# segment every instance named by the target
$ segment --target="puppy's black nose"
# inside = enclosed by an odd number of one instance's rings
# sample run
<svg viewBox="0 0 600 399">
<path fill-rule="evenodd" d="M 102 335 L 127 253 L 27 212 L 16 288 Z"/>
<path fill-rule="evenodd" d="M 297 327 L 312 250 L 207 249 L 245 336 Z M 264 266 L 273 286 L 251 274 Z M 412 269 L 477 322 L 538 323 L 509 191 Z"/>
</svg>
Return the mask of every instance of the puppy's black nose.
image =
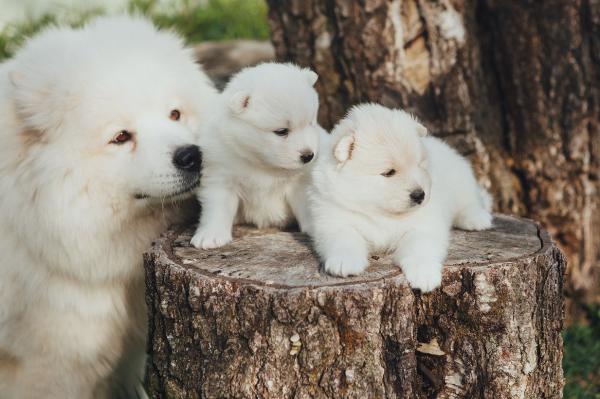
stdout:
<svg viewBox="0 0 600 399">
<path fill-rule="evenodd" d="M 418 189 L 413 191 L 409 194 L 411 201 L 417 204 L 421 204 L 423 201 L 425 197 L 425 193 L 422 189 Z"/>
<path fill-rule="evenodd" d="M 300 158 L 303 163 L 308 163 L 312 160 L 314 156 L 314 152 L 313 152 L 309 150 L 301 153 Z"/>
<path fill-rule="evenodd" d="M 197 145 L 186 145 L 176 149 L 173 156 L 173 162 L 177 169 L 184 171 L 191 172 L 199 172 L 202 160 L 200 149 Z"/>
</svg>

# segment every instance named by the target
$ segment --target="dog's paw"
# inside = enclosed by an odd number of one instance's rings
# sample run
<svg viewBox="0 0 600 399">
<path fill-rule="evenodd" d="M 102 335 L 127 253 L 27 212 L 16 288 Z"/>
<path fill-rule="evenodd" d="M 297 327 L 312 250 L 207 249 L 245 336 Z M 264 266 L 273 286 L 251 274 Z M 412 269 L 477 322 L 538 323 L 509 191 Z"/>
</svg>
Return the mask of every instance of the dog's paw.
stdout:
<svg viewBox="0 0 600 399">
<path fill-rule="evenodd" d="M 418 265 L 414 265 L 402 267 L 403 272 L 409 284 L 412 289 L 418 289 L 423 293 L 432 291 L 441 285 L 442 277 L 441 268 L 443 267 L 439 264 L 422 264 Z"/>
<path fill-rule="evenodd" d="M 223 246 L 232 241 L 232 237 L 231 232 L 227 231 L 215 231 L 200 229 L 198 229 L 194 235 L 191 240 L 191 244 L 195 247 L 199 249 L 208 249 L 217 248 Z"/>
<path fill-rule="evenodd" d="M 460 213 L 456 219 L 455 223 L 455 227 L 466 230 L 478 231 L 488 229 L 492 227 L 492 223 L 493 217 L 491 213 L 484 209 L 479 208 L 477 209 L 472 209 L 466 210 Z"/>
<path fill-rule="evenodd" d="M 334 255 L 326 259 L 324 266 L 326 272 L 332 275 L 344 277 L 361 274 L 368 266 L 368 259 L 359 256 L 343 255 Z"/>
</svg>

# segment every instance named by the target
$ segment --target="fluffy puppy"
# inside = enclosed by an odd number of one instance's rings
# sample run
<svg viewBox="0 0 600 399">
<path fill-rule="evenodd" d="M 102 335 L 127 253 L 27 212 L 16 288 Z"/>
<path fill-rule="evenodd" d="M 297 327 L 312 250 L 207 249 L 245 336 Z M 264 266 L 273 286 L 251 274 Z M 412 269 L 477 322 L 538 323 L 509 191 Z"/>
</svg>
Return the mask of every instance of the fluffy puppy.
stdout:
<svg viewBox="0 0 600 399">
<path fill-rule="evenodd" d="M 4 399 L 134 397 L 144 373 L 146 329 L 142 252 L 176 215 L 170 203 L 192 193 L 199 183 L 201 155 L 194 136 L 207 107 L 218 94 L 178 37 L 158 31 L 143 19 L 115 17 L 99 19 L 82 29 L 52 28 L 32 39 L 7 63 L 0 65 L 0 281 L 0 397 Z"/>
<path fill-rule="evenodd" d="M 304 191 L 309 177 L 309 166 L 317 154 L 320 138 L 324 131 L 317 123 L 318 96 L 313 86 L 317 79 L 316 73 L 291 64 L 266 63 L 253 67 L 247 68 L 235 75 L 220 96 L 209 122 L 201 133 L 200 142 L 204 151 L 203 180 L 197 196 L 203 207 L 198 227 L 191 241 L 195 247 L 205 249 L 218 247 L 226 244 L 232 240 L 232 225 L 236 222 L 253 224 L 259 227 L 273 226 L 282 227 L 292 222 L 295 216 L 301 228 L 306 228 L 306 208 Z"/>
<path fill-rule="evenodd" d="M 310 206 L 313 222 L 311 233 L 317 251 L 324 263 L 325 270 L 333 275 L 345 276 L 359 274 L 368 266 L 369 252 L 374 251 L 392 252 L 394 260 L 402 269 L 410 285 L 425 292 L 440 286 L 442 264 L 447 253 L 448 241 L 451 226 L 469 230 L 485 229 L 491 227 L 490 201 L 487 193 L 478 185 L 468 162 L 441 140 L 426 136 L 427 130 L 407 113 L 400 110 L 392 110 L 376 104 L 365 104 L 354 107 L 335 128 L 313 170 Z"/>
</svg>

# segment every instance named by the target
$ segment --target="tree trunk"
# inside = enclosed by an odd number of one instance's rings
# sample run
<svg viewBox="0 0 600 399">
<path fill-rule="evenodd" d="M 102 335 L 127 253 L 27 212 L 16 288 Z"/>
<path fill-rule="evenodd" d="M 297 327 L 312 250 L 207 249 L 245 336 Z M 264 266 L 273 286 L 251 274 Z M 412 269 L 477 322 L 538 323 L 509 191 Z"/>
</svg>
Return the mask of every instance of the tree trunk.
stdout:
<svg viewBox="0 0 600 399">
<path fill-rule="evenodd" d="M 374 257 L 365 275 L 343 279 L 322 274 L 307 237 L 295 232 L 259 231 L 241 227 L 235 230 L 233 243 L 220 249 L 199 251 L 190 246 L 192 227 L 171 231 L 158 240 L 145 258 L 150 325 L 148 389 L 153 398 L 489 398 L 562 398 L 562 278 L 565 264 L 561 252 L 551 243 L 546 232 L 530 221 L 505 216 L 497 217 L 493 230 L 482 232 L 454 231 L 441 289 L 422 295 L 411 290 L 399 269 L 393 266 L 389 256 Z"/>
<path fill-rule="evenodd" d="M 417 115 L 435 135 L 442 137 L 472 159 L 483 184 L 492 189 L 498 211 L 527 215 L 544 223 L 566 253 L 570 264 L 570 287 L 583 295 L 596 286 L 593 270 L 600 265 L 600 194 L 598 177 L 600 157 L 600 3 L 592 0 L 551 0 L 537 1 L 515 0 L 328 0 L 269 0 L 272 37 L 278 58 L 314 68 L 321 75 L 317 87 L 321 96 L 320 121 L 330 128 L 353 103 L 375 101 L 407 109 Z"/>
</svg>

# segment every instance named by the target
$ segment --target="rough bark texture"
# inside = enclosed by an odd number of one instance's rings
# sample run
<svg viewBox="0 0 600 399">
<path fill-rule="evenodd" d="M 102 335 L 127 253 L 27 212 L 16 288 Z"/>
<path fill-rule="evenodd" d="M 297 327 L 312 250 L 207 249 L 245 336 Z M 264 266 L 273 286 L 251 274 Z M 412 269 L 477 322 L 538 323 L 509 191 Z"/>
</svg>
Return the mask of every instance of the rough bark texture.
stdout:
<svg viewBox="0 0 600 399">
<path fill-rule="evenodd" d="M 438 136 L 443 137 L 473 160 L 482 182 L 494 192 L 498 210 L 528 216 L 544 222 L 570 260 L 570 288 L 584 295 L 597 286 L 593 271 L 600 265 L 600 194 L 598 177 L 600 153 L 600 2 L 593 0 L 357 0 L 269 0 L 272 37 L 278 58 L 314 68 L 321 75 L 317 87 L 321 96 L 320 121 L 330 128 L 350 105 L 363 101 L 377 101 L 390 106 L 400 106 L 413 112 Z"/>
<path fill-rule="evenodd" d="M 171 231 L 156 242 L 145 258 L 150 325 L 148 387 L 151 396 L 157 398 L 498 398 L 562 398 L 561 331 L 563 319 L 562 280 L 565 264 L 562 254 L 536 224 L 526 220 L 502 216 L 495 219 L 495 228 L 485 232 L 454 231 L 441 289 L 424 295 L 411 291 L 402 274 L 387 256 L 374 257 L 366 274 L 344 279 L 323 275 L 306 237 L 294 232 L 260 231 L 238 227 L 232 244 L 217 250 L 199 251 L 189 246 L 192 227 Z"/>
</svg>

